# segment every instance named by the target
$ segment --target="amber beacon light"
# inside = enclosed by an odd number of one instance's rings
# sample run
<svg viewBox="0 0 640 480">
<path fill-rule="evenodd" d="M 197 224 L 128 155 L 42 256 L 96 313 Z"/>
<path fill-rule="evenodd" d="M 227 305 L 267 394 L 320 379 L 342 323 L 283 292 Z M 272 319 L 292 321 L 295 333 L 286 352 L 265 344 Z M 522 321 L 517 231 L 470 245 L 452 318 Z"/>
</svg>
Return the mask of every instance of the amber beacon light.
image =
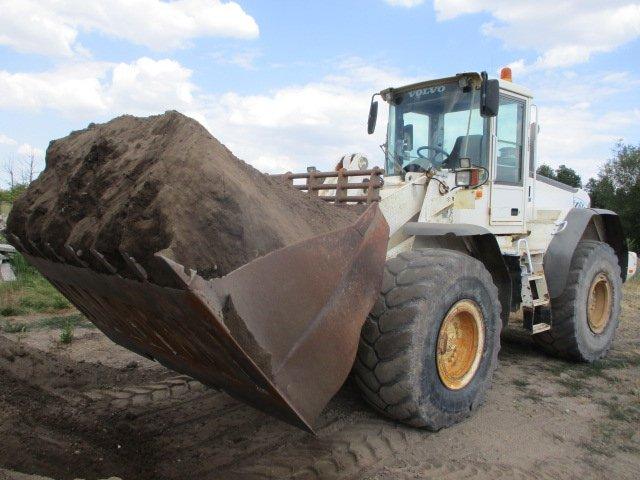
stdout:
<svg viewBox="0 0 640 480">
<path fill-rule="evenodd" d="M 507 67 L 505 67 L 501 69 L 500 75 L 500 79 L 503 80 L 507 81 L 512 82 L 512 72 L 511 68 Z"/>
</svg>

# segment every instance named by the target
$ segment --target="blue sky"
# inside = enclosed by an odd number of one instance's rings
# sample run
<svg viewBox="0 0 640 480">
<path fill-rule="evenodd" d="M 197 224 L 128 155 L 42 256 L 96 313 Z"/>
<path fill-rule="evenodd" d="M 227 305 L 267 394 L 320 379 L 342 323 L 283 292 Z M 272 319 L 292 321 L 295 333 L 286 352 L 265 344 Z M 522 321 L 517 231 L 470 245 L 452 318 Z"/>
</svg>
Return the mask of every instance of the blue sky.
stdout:
<svg viewBox="0 0 640 480">
<path fill-rule="evenodd" d="M 552 1 L 520 2 L 505 0 L 356 0 L 349 1 L 239 0 L 232 2 L 213 0 L 109 0 L 90 2 L 82 0 L 0 0 L 0 167 L 11 163 L 17 172 L 31 152 L 43 163 L 47 141 L 124 113 L 148 115 L 175 108 L 197 119 L 239 156 L 264 171 L 299 170 L 310 164 L 329 169 L 344 152 L 365 152 L 375 164 L 382 160 L 377 145 L 383 142 L 384 127 L 370 137 L 364 132 L 370 94 L 383 88 L 470 70 L 485 70 L 495 76 L 502 66 L 512 65 L 516 82 L 530 87 L 540 108 L 540 160 L 555 166 L 564 163 L 578 170 L 585 179 L 595 174 L 619 138 L 634 144 L 640 143 L 640 2 L 609 0 Z M 0 182 L 9 179 L 3 167 Z"/>
</svg>

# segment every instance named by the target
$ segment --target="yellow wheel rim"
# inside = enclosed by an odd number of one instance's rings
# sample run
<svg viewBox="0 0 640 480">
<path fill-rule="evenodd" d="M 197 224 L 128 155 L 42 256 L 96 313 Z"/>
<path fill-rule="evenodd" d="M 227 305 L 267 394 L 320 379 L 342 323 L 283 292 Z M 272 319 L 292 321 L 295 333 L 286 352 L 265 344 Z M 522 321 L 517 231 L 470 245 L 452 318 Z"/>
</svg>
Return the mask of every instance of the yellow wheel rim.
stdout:
<svg viewBox="0 0 640 480">
<path fill-rule="evenodd" d="M 598 334 L 602 333 L 605 329 L 611 317 L 612 295 L 612 289 L 611 282 L 605 274 L 601 273 L 594 278 L 590 287 L 587 306 L 587 318 L 589 327 L 593 333 Z"/>
<path fill-rule="evenodd" d="M 436 354 L 436 360 L 439 376 L 445 387 L 451 390 L 458 390 L 464 388 L 472 379 L 478 369 L 482 355 L 484 340 L 484 321 L 482 313 L 479 307 L 473 300 L 460 300 L 449 310 L 442 323 L 439 331 Z"/>
</svg>

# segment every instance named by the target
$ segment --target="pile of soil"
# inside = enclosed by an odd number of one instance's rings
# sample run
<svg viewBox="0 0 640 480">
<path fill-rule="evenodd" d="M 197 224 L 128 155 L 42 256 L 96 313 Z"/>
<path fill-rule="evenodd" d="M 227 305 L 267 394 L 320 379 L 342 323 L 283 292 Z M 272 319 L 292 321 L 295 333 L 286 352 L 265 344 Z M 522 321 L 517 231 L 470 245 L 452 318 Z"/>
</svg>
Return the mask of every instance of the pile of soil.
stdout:
<svg viewBox="0 0 640 480">
<path fill-rule="evenodd" d="M 237 158 L 198 122 L 175 111 L 145 118 L 122 116 L 103 124 L 93 124 L 62 139 L 52 141 L 47 149 L 45 170 L 14 205 L 8 220 L 8 231 L 48 252 L 43 246 L 49 243 L 57 255 L 66 257 L 65 243 L 82 252 L 82 260 L 92 263 L 89 248 L 94 248 L 118 268 L 125 268 L 120 252 L 131 254 L 144 268 L 153 270 L 153 254 L 159 252 L 207 278 L 222 276 L 256 258 L 276 249 L 350 224 L 358 217 L 358 211 L 326 204 L 263 174 Z"/>
</svg>

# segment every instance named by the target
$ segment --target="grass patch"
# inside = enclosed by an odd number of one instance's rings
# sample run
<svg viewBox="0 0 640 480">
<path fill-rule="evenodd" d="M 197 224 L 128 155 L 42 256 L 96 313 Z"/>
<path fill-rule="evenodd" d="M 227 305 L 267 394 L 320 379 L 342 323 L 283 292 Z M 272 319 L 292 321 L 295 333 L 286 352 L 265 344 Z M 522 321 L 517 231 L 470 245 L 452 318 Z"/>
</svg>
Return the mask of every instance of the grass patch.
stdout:
<svg viewBox="0 0 640 480">
<path fill-rule="evenodd" d="M 0 200 L 0 214 L 6 217 L 9 213 L 11 209 L 11 205 L 8 201 Z"/>
<path fill-rule="evenodd" d="M 630 403 L 623 398 L 614 395 L 606 399 L 601 399 L 596 402 L 607 410 L 607 417 L 593 426 L 591 440 L 583 443 L 580 446 L 592 454 L 597 454 L 609 457 L 615 456 L 616 452 L 620 451 L 637 455 L 640 451 L 640 445 L 635 438 L 638 422 L 640 422 L 640 407 L 634 401 Z"/>
<path fill-rule="evenodd" d="M 598 360 L 590 364 L 573 365 L 561 362 L 551 363 L 546 366 L 545 370 L 553 376 L 560 377 L 563 372 L 572 378 L 565 379 L 561 378 L 557 380 L 571 391 L 577 391 L 579 389 L 579 384 L 581 384 L 590 378 L 601 378 L 609 382 L 618 382 L 619 380 L 608 373 L 613 370 L 625 369 L 631 367 L 636 367 L 640 366 L 640 355 L 632 354 L 627 355 L 619 355 Z"/>
<path fill-rule="evenodd" d="M 543 397 L 541 393 L 530 388 L 530 383 L 527 379 L 517 378 L 512 380 L 513 385 L 514 385 L 520 390 L 521 394 L 520 398 L 528 400 L 534 403 L 540 403 L 543 401 Z"/>
<path fill-rule="evenodd" d="M 608 418 L 615 421 L 624 422 L 635 424 L 640 421 L 640 409 L 632 405 L 627 405 L 620 403 L 616 397 L 610 401 L 599 402 L 608 410 Z"/>
<path fill-rule="evenodd" d="M 9 333 L 21 333 L 26 332 L 28 327 L 24 324 L 19 322 L 10 323 L 12 322 L 5 322 L 4 326 L 2 328 L 4 332 Z"/>
<path fill-rule="evenodd" d="M 95 325 L 93 324 L 80 314 L 74 314 L 76 315 L 44 317 L 27 324 L 20 322 L 15 322 L 5 321 L 2 330 L 7 333 L 21 333 L 35 330 L 48 329 L 58 329 L 63 330 L 66 328 L 84 327 L 82 328 L 95 328 Z"/>
<path fill-rule="evenodd" d="M 0 283 L 0 317 L 14 316 L 46 312 L 56 312 L 70 308 L 71 304 L 43 277 L 33 267 L 28 264 L 21 254 L 12 254 L 10 261 L 17 278 L 17 281 Z"/>
<path fill-rule="evenodd" d="M 573 397 L 581 395 L 584 391 L 586 386 L 584 380 L 572 377 L 565 378 L 561 378 L 557 381 L 567 390 L 566 395 Z"/>
<path fill-rule="evenodd" d="M 80 314 L 65 316 L 56 316 L 43 318 L 34 323 L 34 328 L 63 328 L 70 324 L 74 327 L 95 328 L 95 325 L 88 321 L 85 317 Z"/>
<path fill-rule="evenodd" d="M 619 421 L 605 421 L 594 426 L 592 430 L 592 437 L 590 441 L 583 442 L 578 444 L 591 455 L 596 454 L 608 457 L 614 457 L 618 451 L 624 452 L 636 455 L 640 452 L 640 448 L 638 444 L 634 439 L 636 428 L 634 423 L 623 423 Z"/>
<path fill-rule="evenodd" d="M 566 362 L 562 361 L 553 360 L 549 360 L 549 362 L 544 367 L 547 372 L 556 377 L 563 373 L 568 371 L 572 366 Z"/>
<path fill-rule="evenodd" d="M 521 388 L 526 388 L 529 384 L 529 382 L 527 380 L 518 378 L 513 380 L 513 384 L 518 387 Z"/>
<path fill-rule="evenodd" d="M 542 403 L 544 399 L 542 395 L 536 391 L 528 390 L 522 396 L 522 398 L 530 401 L 534 403 Z"/>
<path fill-rule="evenodd" d="M 621 356 L 610 357 L 604 360 L 606 364 L 606 368 L 619 369 L 625 369 L 631 367 L 640 367 L 640 355 L 634 354 L 632 353 L 627 355 Z"/>
<path fill-rule="evenodd" d="M 64 325 L 60 333 L 60 342 L 63 344 L 68 344 L 72 342 L 74 338 L 74 330 L 75 326 L 72 322 L 67 321 Z"/>
</svg>

